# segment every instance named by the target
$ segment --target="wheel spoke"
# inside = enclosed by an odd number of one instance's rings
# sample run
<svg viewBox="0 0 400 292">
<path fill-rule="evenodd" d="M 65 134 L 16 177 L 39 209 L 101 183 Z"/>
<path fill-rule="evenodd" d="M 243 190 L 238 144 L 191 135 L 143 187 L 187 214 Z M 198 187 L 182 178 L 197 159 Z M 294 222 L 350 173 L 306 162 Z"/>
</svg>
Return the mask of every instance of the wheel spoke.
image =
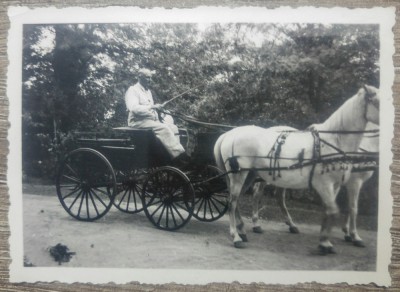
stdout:
<svg viewBox="0 0 400 292">
<path fill-rule="evenodd" d="M 90 218 L 89 209 L 89 196 L 87 192 L 85 195 L 86 202 L 87 214 L 87 218 Z"/>
<path fill-rule="evenodd" d="M 84 190 L 80 190 L 79 195 L 78 193 L 78 197 L 77 195 L 74 200 L 71 205 L 70 205 L 68 209 L 71 210 L 73 206 L 81 195 L 82 195 L 83 191 Z"/>
<path fill-rule="evenodd" d="M 213 199 L 212 197 L 210 200 L 210 201 L 213 205 L 215 209 L 216 209 L 218 213 L 221 213 L 220 209 L 218 208 Z"/>
<path fill-rule="evenodd" d="M 100 214 L 97 207 L 92 194 L 92 193 L 91 189 L 89 192 L 90 198 L 92 202 L 97 215 L 98 217 Z"/>
<path fill-rule="evenodd" d="M 178 214 L 182 221 L 184 221 L 184 219 L 180 212 L 179 211 L 175 206 L 173 203 L 171 206 L 176 212 Z"/>
<path fill-rule="evenodd" d="M 78 188 L 79 186 L 79 184 L 60 184 L 59 187 L 62 188 L 66 188 L 70 190 L 74 190 Z"/>
<path fill-rule="evenodd" d="M 206 217 L 207 211 L 207 199 L 205 199 L 204 202 L 205 202 L 204 205 L 204 219 Z"/>
<path fill-rule="evenodd" d="M 82 194 L 80 205 L 78 210 L 78 214 L 77 214 L 79 218 L 80 216 L 80 214 L 84 199 L 86 193 L 84 191 Z"/>
<path fill-rule="evenodd" d="M 125 198 L 126 195 L 128 191 L 128 189 L 126 189 L 122 197 L 119 202 L 118 206 L 119 208 L 121 204 Z"/>
<path fill-rule="evenodd" d="M 157 222 L 157 225 L 160 225 L 161 220 L 164 213 L 165 207 L 166 209 L 166 205 L 160 205 L 163 206 L 162 210 Z"/>
<path fill-rule="evenodd" d="M 97 192 L 94 192 L 93 188 L 92 191 L 93 194 L 97 199 L 98 200 L 102 203 L 105 208 L 107 208 L 107 204 L 105 203 L 104 202 L 96 193 Z"/>
<path fill-rule="evenodd" d="M 97 187 L 93 187 L 91 188 L 107 196 L 109 196 L 109 193 L 105 191 L 100 189 Z"/>
<path fill-rule="evenodd" d="M 77 192 L 78 191 L 82 189 L 78 188 L 75 190 L 63 197 L 63 201 L 64 200 Z"/>
<path fill-rule="evenodd" d="M 169 221 L 168 223 L 169 219 L 168 221 L 169 217 L 168 219 L 169 210 L 169 206 L 167 206 L 166 209 L 166 227 L 168 228 L 169 227 L 168 225 Z"/>
<path fill-rule="evenodd" d="M 154 217 L 154 215 L 163 205 L 164 204 L 160 204 L 153 212 L 150 216 L 150 217 Z M 161 200 L 160 201 L 161 203 Z"/>
<path fill-rule="evenodd" d="M 181 203 L 175 202 L 175 206 L 176 205 L 181 209 L 187 212 L 189 212 L 188 208 L 185 206 L 185 207 L 180 204 Z"/>
<path fill-rule="evenodd" d="M 126 211 L 128 211 L 129 207 L 130 201 L 132 190 L 133 189 L 129 188 L 128 196 L 126 208 Z"/>
<path fill-rule="evenodd" d="M 70 171 L 71 173 L 77 177 L 79 177 L 79 176 L 75 170 L 70 166 L 71 165 L 67 163 L 66 166 Z"/>
<path fill-rule="evenodd" d="M 171 215 L 172 215 L 173 223 L 174 221 L 174 226 L 177 226 L 177 224 L 174 214 L 172 207 L 173 206 L 169 206 Z"/>
<path fill-rule="evenodd" d="M 214 217 L 213 208 L 212 210 L 211 202 L 210 201 L 212 200 L 207 200 L 207 202 L 209 206 L 210 213 L 212 218 L 214 218 Z"/>
<path fill-rule="evenodd" d="M 226 205 L 226 202 L 221 201 L 218 199 L 214 197 L 213 196 L 213 200 L 218 202 L 219 203 L 224 206 Z"/>
<path fill-rule="evenodd" d="M 198 215 L 202 207 L 205 200 L 203 197 L 200 205 L 197 210 L 196 215 Z"/>
<path fill-rule="evenodd" d="M 136 195 L 137 193 L 140 199 L 140 195 L 141 191 L 137 185 L 135 185 L 134 188 L 134 195 L 133 193 L 134 199 L 135 209 L 137 209 L 137 202 L 138 204 L 136 197 Z"/>
<path fill-rule="evenodd" d="M 65 177 L 65 178 L 70 180 L 71 181 L 75 182 L 79 184 L 80 182 L 80 180 L 78 178 L 74 177 L 64 174 L 63 177 Z"/>
<path fill-rule="evenodd" d="M 162 202 L 162 201 L 160 198 L 158 201 L 154 201 L 149 204 L 145 204 L 148 206 L 146 207 L 150 207 L 153 206 Z M 152 200 L 154 200 L 153 198 Z"/>
</svg>

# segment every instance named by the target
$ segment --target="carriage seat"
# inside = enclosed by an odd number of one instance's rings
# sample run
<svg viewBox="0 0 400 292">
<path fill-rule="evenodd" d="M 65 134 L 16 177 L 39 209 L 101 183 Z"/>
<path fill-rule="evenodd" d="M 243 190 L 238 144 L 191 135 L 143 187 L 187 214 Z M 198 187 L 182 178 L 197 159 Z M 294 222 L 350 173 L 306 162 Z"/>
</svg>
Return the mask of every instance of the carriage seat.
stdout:
<svg viewBox="0 0 400 292">
<path fill-rule="evenodd" d="M 142 137 L 145 135 L 149 135 L 149 133 L 153 133 L 154 132 L 150 129 L 137 129 L 130 127 L 116 127 L 118 128 L 113 128 L 113 130 L 118 132 L 121 133 L 129 134 L 129 136 L 137 137 L 136 136 Z"/>
<path fill-rule="evenodd" d="M 150 129 L 139 129 L 127 126 L 123 126 L 125 127 L 117 127 L 112 129 L 115 131 L 121 133 L 127 134 L 131 137 L 135 139 L 136 138 L 140 138 L 147 137 L 151 132 L 153 135 L 153 131 Z M 186 145 L 188 137 L 188 133 L 187 129 L 183 128 L 179 128 L 179 134 L 181 141 L 182 139 L 181 143 Z"/>
</svg>

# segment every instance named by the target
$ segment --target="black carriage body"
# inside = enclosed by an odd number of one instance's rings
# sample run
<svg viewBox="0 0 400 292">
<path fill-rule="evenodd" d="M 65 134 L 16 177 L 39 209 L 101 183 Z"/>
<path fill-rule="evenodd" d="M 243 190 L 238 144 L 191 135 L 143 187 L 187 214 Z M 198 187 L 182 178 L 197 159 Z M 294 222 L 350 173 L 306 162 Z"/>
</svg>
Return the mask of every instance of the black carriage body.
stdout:
<svg viewBox="0 0 400 292">
<path fill-rule="evenodd" d="M 79 148 L 91 148 L 103 154 L 108 159 L 115 170 L 126 171 L 136 169 L 143 169 L 161 166 L 168 164 L 170 160 L 167 152 L 161 143 L 156 138 L 152 130 L 135 129 L 130 127 L 123 127 L 119 128 L 115 128 L 109 133 L 77 133 L 77 143 Z"/>
<path fill-rule="evenodd" d="M 192 161 L 189 165 L 190 169 L 181 170 L 170 166 L 171 159 L 165 148 L 156 137 L 152 130 L 135 129 L 128 127 L 120 127 L 107 132 L 80 132 L 76 133 L 77 148 L 69 153 L 60 166 L 57 176 L 57 193 L 60 201 L 65 210 L 74 218 L 85 221 L 94 221 L 104 216 L 113 205 L 122 212 L 133 214 L 144 211 L 151 222 L 158 228 L 165 230 L 175 230 L 184 226 L 192 216 L 202 221 L 213 221 L 218 219 L 227 211 L 228 205 L 226 185 L 219 170 L 208 164 L 213 164 L 213 146 L 219 135 L 218 133 L 199 133 L 193 136 L 194 147 L 192 153 Z M 180 142 L 187 150 L 189 142 L 187 131 L 180 129 Z M 216 180 L 208 179 L 215 176 Z"/>
<path fill-rule="evenodd" d="M 205 165 L 209 164 L 214 165 L 214 161 L 213 150 L 215 144 L 217 140 L 221 134 L 220 132 L 206 132 L 202 133 L 197 133 L 195 136 L 194 147 L 192 155 L 193 162 L 199 165 Z"/>
</svg>

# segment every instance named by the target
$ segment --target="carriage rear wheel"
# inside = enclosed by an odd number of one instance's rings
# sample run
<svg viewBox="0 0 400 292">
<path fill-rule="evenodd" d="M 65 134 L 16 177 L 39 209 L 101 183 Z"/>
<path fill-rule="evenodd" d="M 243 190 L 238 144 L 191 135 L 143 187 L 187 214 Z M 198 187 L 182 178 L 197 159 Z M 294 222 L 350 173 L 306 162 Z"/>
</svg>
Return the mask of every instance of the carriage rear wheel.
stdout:
<svg viewBox="0 0 400 292">
<path fill-rule="evenodd" d="M 64 209 L 73 217 L 82 221 L 93 221 L 100 218 L 106 214 L 111 207 L 116 191 L 116 177 L 113 169 L 106 157 L 96 150 L 88 148 L 79 148 L 69 153 L 61 165 L 58 172 L 56 181 L 57 195 Z"/>
<path fill-rule="evenodd" d="M 143 183 L 146 177 L 147 177 L 147 173 L 143 170 L 132 170 L 130 171 L 120 171 L 116 173 L 118 183 L 115 198 L 113 202 L 114 206 L 121 211 L 126 213 L 133 214 L 143 211 L 142 200 L 141 198 L 143 189 Z"/>
<path fill-rule="evenodd" d="M 218 168 L 214 166 L 208 165 L 203 171 L 198 174 L 199 175 L 197 179 L 199 182 L 195 184 L 195 204 L 193 212 L 193 216 L 198 220 L 208 222 L 214 221 L 222 217 L 228 209 L 229 203 L 229 194 L 224 176 L 222 176 L 222 171 Z"/>
<path fill-rule="evenodd" d="M 193 213 L 194 199 L 194 191 L 189 179 L 182 171 L 173 167 L 166 166 L 158 168 L 148 175 L 148 177 L 143 186 L 143 191 L 142 198 L 144 210 L 149 220 L 159 229 L 172 231 L 183 227 L 190 219 Z"/>
</svg>

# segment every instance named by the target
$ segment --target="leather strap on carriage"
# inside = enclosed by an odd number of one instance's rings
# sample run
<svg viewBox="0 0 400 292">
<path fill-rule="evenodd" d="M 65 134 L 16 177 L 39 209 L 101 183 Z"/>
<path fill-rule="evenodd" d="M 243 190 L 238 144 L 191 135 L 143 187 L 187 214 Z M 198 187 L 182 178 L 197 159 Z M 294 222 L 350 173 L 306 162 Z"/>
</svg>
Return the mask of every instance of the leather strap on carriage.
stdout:
<svg viewBox="0 0 400 292">
<path fill-rule="evenodd" d="M 309 179 L 308 183 L 309 189 L 312 189 L 312 181 L 317 163 L 321 161 L 321 140 L 319 134 L 319 132 L 315 130 L 312 130 L 311 133 L 313 137 L 314 141 L 313 146 L 312 167 L 310 172 Z"/>
</svg>

